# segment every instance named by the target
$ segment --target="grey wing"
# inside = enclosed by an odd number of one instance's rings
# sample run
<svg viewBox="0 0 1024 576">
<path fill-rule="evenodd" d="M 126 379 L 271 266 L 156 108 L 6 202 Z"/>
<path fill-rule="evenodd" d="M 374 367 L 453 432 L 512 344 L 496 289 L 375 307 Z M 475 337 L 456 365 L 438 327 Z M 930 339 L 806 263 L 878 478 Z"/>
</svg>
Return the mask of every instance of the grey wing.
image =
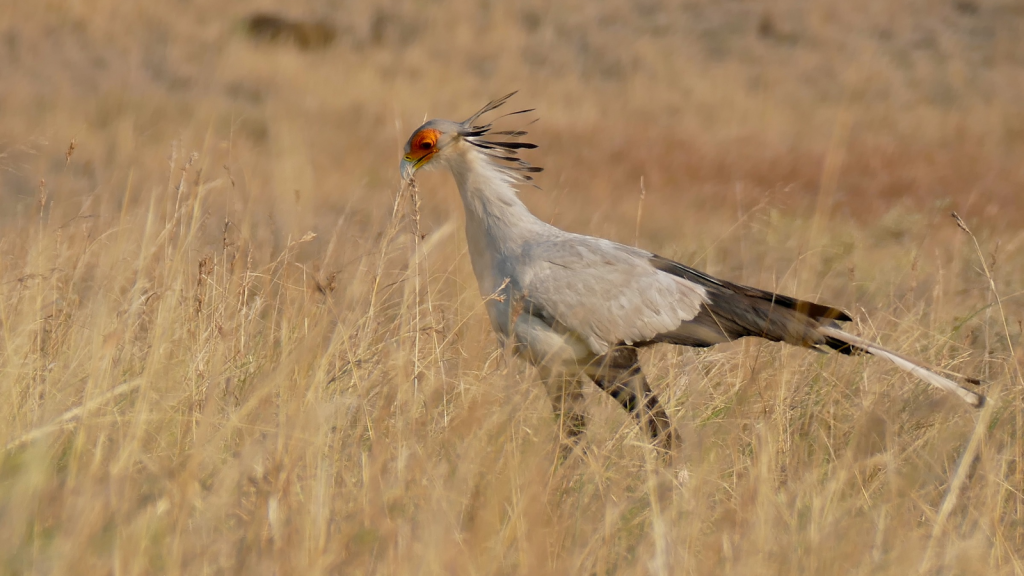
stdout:
<svg viewBox="0 0 1024 576">
<path fill-rule="evenodd" d="M 585 341 L 595 354 L 602 354 L 618 343 L 632 344 L 649 341 L 659 335 L 673 330 L 698 315 L 707 296 L 704 288 L 691 280 L 663 272 L 651 264 L 652 254 L 605 240 L 582 236 L 568 236 L 527 246 L 521 255 L 519 283 L 524 296 L 524 309 L 551 325 L 578 336 Z"/>
</svg>

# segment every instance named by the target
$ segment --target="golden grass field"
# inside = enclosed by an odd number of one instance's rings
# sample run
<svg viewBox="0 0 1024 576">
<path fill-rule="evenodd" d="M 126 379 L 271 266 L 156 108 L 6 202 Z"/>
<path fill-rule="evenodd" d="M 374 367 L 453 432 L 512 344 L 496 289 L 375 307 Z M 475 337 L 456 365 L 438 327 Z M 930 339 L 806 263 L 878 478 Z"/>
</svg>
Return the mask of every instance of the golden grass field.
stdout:
<svg viewBox="0 0 1024 576">
<path fill-rule="evenodd" d="M 12 574 L 1013 574 L 1024 573 L 1024 383 L 1021 372 L 1024 343 L 1024 7 L 1012 0 L 944 0 L 750 3 L 689 0 L 522 2 L 296 0 L 292 2 L 40 0 L 0 5 L 0 467 L 0 572 Z M 670 464 L 653 458 L 628 415 L 591 386 L 588 451 L 559 462 L 555 422 L 535 373 L 497 348 L 469 267 L 459 200 L 449 175 L 438 172 L 419 177 L 419 210 L 397 190 L 400 147 L 424 117 L 464 118 L 490 99 L 519 88 L 514 105 L 538 108 L 528 160 L 547 169 L 522 197 L 540 216 L 566 229 L 639 245 L 724 278 L 844 307 L 857 318 L 850 330 L 930 363 L 985 378 L 989 406 L 976 412 L 877 359 L 824 356 L 751 339 L 702 351 L 658 347 L 643 353 L 643 363 L 685 442 Z M 250 38 L 243 20 L 256 9 L 333 24 L 330 45 Z M 977 243 L 949 217 L 955 209 L 977 237 Z"/>
</svg>

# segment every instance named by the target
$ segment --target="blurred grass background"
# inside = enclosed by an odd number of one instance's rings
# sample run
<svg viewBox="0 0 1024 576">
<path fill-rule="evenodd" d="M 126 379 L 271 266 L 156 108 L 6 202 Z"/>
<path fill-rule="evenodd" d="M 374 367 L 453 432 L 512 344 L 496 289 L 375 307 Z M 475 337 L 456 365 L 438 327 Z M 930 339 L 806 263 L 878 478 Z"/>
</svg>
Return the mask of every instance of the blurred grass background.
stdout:
<svg viewBox="0 0 1024 576">
<path fill-rule="evenodd" d="M 0 569 L 7 573 L 496 574 L 1020 573 L 1024 542 L 1020 349 L 1024 282 L 1024 4 L 1010 0 L 919 0 L 907 2 L 516 2 L 435 0 L 414 2 L 176 0 L 160 3 L 42 0 L 0 6 L 0 381 L 5 400 L 0 413 Z M 466 257 L 459 201 L 448 174 L 420 177 L 421 242 L 411 234 L 410 205 L 396 195 L 400 146 L 425 117 L 462 119 L 493 98 L 518 88 L 514 106 L 537 108 L 530 161 L 547 169 L 522 198 L 543 218 L 570 230 L 636 244 L 732 280 L 846 307 L 858 318 L 853 330 L 935 364 L 985 377 L 996 400 L 987 413 L 974 413 L 879 361 L 819 356 L 751 340 L 701 351 L 658 349 L 644 353 L 647 369 L 687 442 L 673 465 L 649 461 L 634 426 L 614 403 L 594 392 L 588 453 L 558 464 L 551 412 L 533 373 L 496 349 Z M 979 238 L 981 253 L 948 216 L 960 213 Z M 294 24 L 253 21 L 255 13 L 281 16 Z"/>
</svg>

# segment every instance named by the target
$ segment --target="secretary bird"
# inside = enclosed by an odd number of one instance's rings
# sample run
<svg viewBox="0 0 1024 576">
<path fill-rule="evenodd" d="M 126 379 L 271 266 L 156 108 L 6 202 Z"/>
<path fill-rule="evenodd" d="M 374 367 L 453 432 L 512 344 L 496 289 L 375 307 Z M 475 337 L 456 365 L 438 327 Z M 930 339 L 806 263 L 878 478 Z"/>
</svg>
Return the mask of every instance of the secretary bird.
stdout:
<svg viewBox="0 0 1024 576">
<path fill-rule="evenodd" d="M 492 101 L 463 122 L 438 119 L 428 121 L 413 133 L 406 144 L 400 170 L 403 180 L 410 181 L 417 170 L 426 166 L 448 167 L 455 179 L 465 210 L 467 240 L 471 263 L 493 328 L 501 341 L 538 368 L 558 420 L 562 437 L 573 445 L 586 427 L 582 386 L 588 377 L 632 414 L 657 447 L 672 449 L 672 428 L 669 417 L 649 385 L 638 361 L 638 348 L 660 343 L 704 348 L 750 335 L 821 351 L 829 349 L 845 354 L 869 354 L 886 358 L 905 371 L 980 408 L 985 398 L 928 368 L 921 363 L 841 330 L 838 323 L 852 320 L 843 310 L 725 281 L 647 251 L 602 239 L 563 231 L 536 218 L 518 198 L 515 184 L 532 181 L 530 174 L 543 170 L 518 158 L 518 151 L 537 147 L 517 140 L 525 131 L 493 131 L 491 123 L 477 124 L 481 116 L 503 105 L 514 93 Z"/>
</svg>

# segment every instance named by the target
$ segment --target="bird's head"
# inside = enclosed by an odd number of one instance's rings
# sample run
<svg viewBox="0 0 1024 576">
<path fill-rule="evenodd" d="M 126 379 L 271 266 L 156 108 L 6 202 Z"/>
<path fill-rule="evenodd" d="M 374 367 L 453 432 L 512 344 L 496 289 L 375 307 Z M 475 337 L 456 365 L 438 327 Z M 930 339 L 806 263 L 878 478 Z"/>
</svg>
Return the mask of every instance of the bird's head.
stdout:
<svg viewBox="0 0 1024 576">
<path fill-rule="evenodd" d="M 410 180 L 417 170 L 426 166 L 446 165 L 452 156 L 469 151 L 477 151 L 494 160 L 504 162 L 497 165 L 516 181 L 532 181 L 528 173 L 540 172 L 542 168 L 532 166 L 517 157 L 519 149 L 534 149 L 536 145 L 507 139 L 523 136 L 526 132 L 517 130 L 505 131 L 493 131 L 491 123 L 480 125 L 474 124 L 482 115 L 499 107 L 515 94 L 514 92 L 489 103 L 462 123 L 440 119 L 430 120 L 415 130 L 406 143 L 400 173 L 403 179 Z M 530 112 L 532 109 L 513 112 L 504 116 L 508 116 Z M 501 140 L 495 140 L 493 136 L 506 136 Z"/>
<path fill-rule="evenodd" d="M 461 123 L 439 119 L 435 119 L 427 122 L 418 128 L 410 137 L 405 146 L 403 159 L 401 163 L 401 174 L 403 178 L 408 179 L 419 169 L 428 165 L 433 166 L 443 165 L 455 143 L 464 138 L 461 134 L 463 132 Z"/>
</svg>

